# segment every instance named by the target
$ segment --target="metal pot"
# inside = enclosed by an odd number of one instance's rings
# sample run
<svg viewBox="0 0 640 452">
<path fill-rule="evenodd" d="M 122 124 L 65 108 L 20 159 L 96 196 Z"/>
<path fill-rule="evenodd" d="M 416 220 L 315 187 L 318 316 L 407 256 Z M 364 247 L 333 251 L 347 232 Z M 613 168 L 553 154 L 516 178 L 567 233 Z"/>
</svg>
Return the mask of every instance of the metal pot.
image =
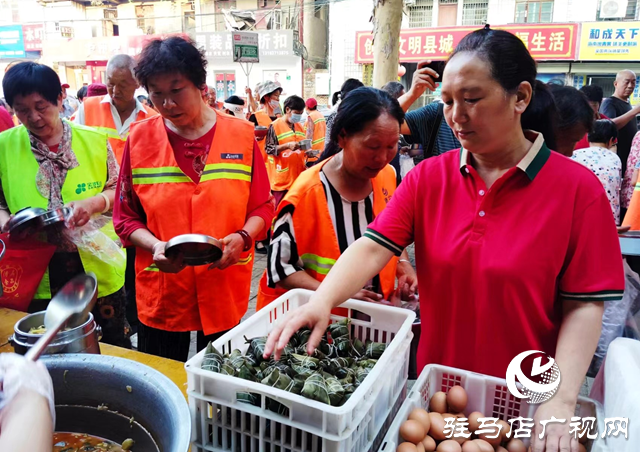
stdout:
<svg viewBox="0 0 640 452">
<path fill-rule="evenodd" d="M 101 437 L 120 443 L 129 437 L 135 441 L 134 451 L 155 452 L 188 452 L 191 433 L 191 418 L 188 405 L 182 393 L 174 383 L 159 372 L 145 365 L 122 358 L 99 355 L 68 355 L 46 356 L 41 359 L 47 367 L 52 377 L 56 404 L 56 431 L 84 433 Z"/>
<path fill-rule="evenodd" d="M 99 341 L 102 337 L 101 327 L 96 324 L 92 314 L 90 312 L 87 321 L 75 328 L 58 333 L 54 340 L 47 348 L 44 353 L 45 354 L 77 353 L 100 354 Z M 29 350 L 42 335 L 29 333 L 30 329 L 44 325 L 44 317 L 45 311 L 41 311 L 29 315 L 17 322 L 14 327 L 14 334 L 9 339 L 16 353 L 23 355 Z"/>
</svg>

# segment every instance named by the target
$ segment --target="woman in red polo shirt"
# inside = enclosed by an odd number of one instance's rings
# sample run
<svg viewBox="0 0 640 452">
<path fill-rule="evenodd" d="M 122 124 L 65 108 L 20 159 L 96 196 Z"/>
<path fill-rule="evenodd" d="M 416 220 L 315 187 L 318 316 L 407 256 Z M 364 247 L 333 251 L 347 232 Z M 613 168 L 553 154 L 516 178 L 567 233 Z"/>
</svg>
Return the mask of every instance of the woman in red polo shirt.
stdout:
<svg viewBox="0 0 640 452">
<path fill-rule="evenodd" d="M 617 234 L 606 195 L 598 179 L 585 167 L 547 148 L 540 133 L 521 129 L 521 117 L 533 99 L 536 65 L 521 40 L 509 33 L 486 28 L 467 35 L 452 54 L 444 74 L 442 88 L 445 118 L 463 147 L 424 162 L 409 173 L 383 212 L 374 220 L 366 234 L 343 253 L 309 303 L 296 310 L 275 327 L 268 340 L 265 355 L 280 353 L 294 331 L 306 325 L 312 328 L 309 352 L 318 344 L 330 318 L 330 310 L 347 299 L 406 246 L 415 241 L 422 326 L 418 355 L 419 368 L 432 362 L 504 378 L 509 362 L 521 352 L 538 349 L 554 357 L 562 373 L 562 382 L 555 396 L 536 411 L 536 434 L 542 430 L 539 420 L 568 419 L 565 424 L 548 424 L 543 442 L 535 434 L 534 452 L 569 446 L 569 421 L 574 412 L 576 400 L 600 335 L 603 301 L 621 299 L 624 287 L 623 269 Z"/>
</svg>

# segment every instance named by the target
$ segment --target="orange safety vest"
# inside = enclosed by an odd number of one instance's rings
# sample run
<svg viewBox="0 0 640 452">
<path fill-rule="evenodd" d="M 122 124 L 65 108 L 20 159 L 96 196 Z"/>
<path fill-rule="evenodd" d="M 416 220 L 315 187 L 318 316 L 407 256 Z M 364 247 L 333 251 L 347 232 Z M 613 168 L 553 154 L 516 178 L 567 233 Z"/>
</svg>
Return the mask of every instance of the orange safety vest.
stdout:
<svg viewBox="0 0 640 452">
<path fill-rule="evenodd" d="M 309 112 L 307 121 L 313 121 L 313 127 L 312 150 L 320 151 L 320 154 L 317 156 L 308 158 L 307 161 L 311 162 L 315 162 L 319 159 L 321 154 L 324 149 L 325 145 L 326 125 L 326 121 L 324 115 L 315 109 L 314 111 Z"/>
<path fill-rule="evenodd" d="M 299 150 L 295 151 L 285 150 L 277 156 L 269 155 L 267 166 L 271 166 L 271 173 L 273 177 L 270 179 L 272 191 L 282 191 L 289 190 L 300 174 L 306 169 L 305 156 L 303 152 Z M 286 121 L 285 117 L 280 117 L 272 123 L 279 145 L 285 144 L 291 142 L 299 142 L 305 139 L 306 137 L 303 127 L 299 124 L 295 124 L 293 131 Z"/>
<path fill-rule="evenodd" d="M 269 164 L 269 160 L 265 150 L 266 142 L 266 136 L 265 138 L 257 142 L 267 169 L 267 172 L 269 180 L 272 180 L 272 174 L 274 167 Z M 257 110 L 254 114 L 257 121 L 258 125 L 266 127 L 268 129 L 273 122 L 267 113 L 263 110 Z"/>
<path fill-rule="evenodd" d="M 328 160 L 307 170 L 300 176 L 279 205 L 276 217 L 291 204 L 294 208 L 294 231 L 297 249 L 305 271 L 318 281 L 322 281 L 340 256 L 340 249 L 328 207 L 325 191 L 319 174 L 321 169 Z M 395 190 L 396 184 L 396 175 L 392 167 L 388 165 L 372 180 L 373 192 L 373 210 L 375 217 L 383 210 Z M 380 273 L 380 281 L 383 294 L 387 300 L 394 290 L 398 258 L 394 256 Z M 261 279 L 257 299 L 257 309 L 259 310 L 287 291 L 279 287 L 271 288 L 267 284 L 267 269 Z"/>
<path fill-rule="evenodd" d="M 257 110 L 254 114 L 259 126 L 263 126 L 268 128 L 273 122 L 267 113 L 263 110 Z M 261 152 L 266 164 L 267 160 L 267 156 L 265 148 L 266 144 L 266 138 L 258 142 Z"/>
<path fill-rule="evenodd" d="M 622 222 L 622 226 L 631 226 L 630 230 L 640 230 L 640 181 L 635 185 L 633 193 L 628 209 Z"/>
<path fill-rule="evenodd" d="M 106 134 L 118 163 L 121 163 L 125 145 L 128 134 L 122 138 L 116 128 L 115 124 L 109 103 L 102 103 L 104 96 L 97 96 L 84 99 L 83 103 L 84 107 L 85 125 L 93 127 Z M 159 114 L 149 106 L 144 106 L 147 112 L 139 111 L 135 121 L 139 121 Z"/>
<path fill-rule="evenodd" d="M 252 175 L 254 136 L 253 125 L 247 121 L 226 115 L 217 115 L 217 126 L 200 183 L 196 184 L 182 172 L 177 163 L 161 116 L 156 116 L 132 125 L 129 141 L 133 188 L 146 214 L 148 230 L 161 241 L 167 241 L 178 235 L 190 233 L 204 234 L 220 239 L 243 228 L 246 219 Z M 137 303 L 139 319 L 147 326 L 168 331 L 185 331 L 202 330 L 208 335 L 231 328 L 238 324 L 248 307 L 253 261 L 253 250 L 242 253 L 238 263 L 224 270 L 208 270 L 208 266 L 187 267 L 177 274 L 162 273 L 154 264 L 152 254 L 138 247 L 135 262 Z"/>
</svg>

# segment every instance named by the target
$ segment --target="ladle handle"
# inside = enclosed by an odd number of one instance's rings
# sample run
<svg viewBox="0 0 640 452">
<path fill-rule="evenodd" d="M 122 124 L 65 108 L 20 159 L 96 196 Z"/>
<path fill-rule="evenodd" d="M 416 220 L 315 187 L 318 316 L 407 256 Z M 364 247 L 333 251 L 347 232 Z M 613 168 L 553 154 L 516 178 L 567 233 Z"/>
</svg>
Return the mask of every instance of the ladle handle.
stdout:
<svg viewBox="0 0 640 452">
<path fill-rule="evenodd" d="M 57 334 L 62 328 L 68 319 L 65 319 L 62 321 L 53 328 L 48 328 L 46 332 L 28 351 L 25 356 L 28 360 L 36 362 L 48 346 L 53 340 Z"/>
</svg>

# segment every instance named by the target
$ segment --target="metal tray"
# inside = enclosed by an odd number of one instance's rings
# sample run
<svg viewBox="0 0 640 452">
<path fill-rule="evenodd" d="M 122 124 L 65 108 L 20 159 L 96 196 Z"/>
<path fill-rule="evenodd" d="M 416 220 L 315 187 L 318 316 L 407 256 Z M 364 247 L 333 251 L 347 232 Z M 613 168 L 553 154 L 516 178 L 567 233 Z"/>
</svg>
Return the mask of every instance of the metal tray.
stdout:
<svg viewBox="0 0 640 452">
<path fill-rule="evenodd" d="M 168 241 L 165 248 L 165 257 L 172 258 L 182 253 L 184 264 L 190 266 L 197 266 L 210 264 L 220 259 L 222 255 L 222 243 L 218 240 L 205 234 L 184 234 L 175 237 Z"/>
</svg>

